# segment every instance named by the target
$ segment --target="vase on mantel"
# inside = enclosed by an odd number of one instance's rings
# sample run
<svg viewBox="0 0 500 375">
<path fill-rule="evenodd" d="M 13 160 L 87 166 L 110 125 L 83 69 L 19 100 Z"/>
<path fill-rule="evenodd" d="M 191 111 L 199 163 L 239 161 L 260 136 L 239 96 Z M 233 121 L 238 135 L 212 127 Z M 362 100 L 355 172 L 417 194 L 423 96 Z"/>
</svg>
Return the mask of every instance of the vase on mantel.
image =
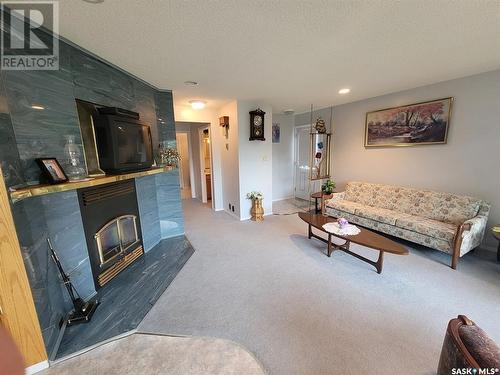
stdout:
<svg viewBox="0 0 500 375">
<path fill-rule="evenodd" d="M 76 181 L 84 179 L 87 177 L 86 169 L 84 168 L 84 164 L 80 147 L 76 144 L 74 135 L 65 135 L 66 141 L 64 148 L 65 160 L 63 163 L 63 168 L 66 174 L 70 181 Z"/>
<path fill-rule="evenodd" d="M 262 199 L 259 199 L 255 198 L 257 199 L 252 199 L 251 218 L 252 221 L 263 221 L 264 219 L 264 210 L 262 204 Z"/>
</svg>

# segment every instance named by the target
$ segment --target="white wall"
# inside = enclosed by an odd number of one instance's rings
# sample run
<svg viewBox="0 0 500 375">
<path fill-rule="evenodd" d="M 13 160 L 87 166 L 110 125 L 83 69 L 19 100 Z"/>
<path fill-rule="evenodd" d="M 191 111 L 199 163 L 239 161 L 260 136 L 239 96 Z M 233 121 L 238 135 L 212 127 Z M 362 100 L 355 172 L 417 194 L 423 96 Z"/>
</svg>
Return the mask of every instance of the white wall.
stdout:
<svg viewBox="0 0 500 375">
<path fill-rule="evenodd" d="M 493 204 L 489 225 L 500 223 L 500 175 L 499 171 L 500 151 L 500 70 L 440 83 L 339 106 L 334 108 L 334 143 L 332 161 L 332 170 L 335 181 L 342 187 L 350 180 L 355 180 L 393 184 L 471 195 L 487 200 Z M 447 144 L 396 148 L 364 149 L 365 114 L 369 111 L 447 97 L 455 97 L 452 111 Z M 485 240 L 488 245 L 494 245 L 491 237 L 488 233 Z"/>
<path fill-rule="evenodd" d="M 280 200 L 294 197 L 294 167 L 293 163 L 294 155 L 294 115 L 273 114 L 273 123 L 280 123 L 280 143 L 272 143 L 272 200 Z"/>
<path fill-rule="evenodd" d="M 238 101 L 237 104 L 239 131 L 238 137 L 239 141 L 239 170 L 240 192 L 240 219 L 245 220 L 250 218 L 251 201 L 246 198 L 246 194 L 251 191 L 261 191 L 264 197 L 263 204 L 265 214 L 272 214 L 273 181 L 272 156 L 272 123 L 273 119 L 271 106 L 265 105 L 262 103 L 247 101 Z M 259 106 L 265 113 L 264 120 L 265 130 L 265 141 L 249 141 L 250 133 L 250 117 L 249 112 L 258 108 Z"/>
<path fill-rule="evenodd" d="M 219 147 L 221 163 L 222 184 L 223 198 L 222 196 L 223 205 L 223 209 L 239 219 L 241 210 L 240 205 L 239 166 L 239 156 L 238 151 L 239 147 L 238 140 L 238 131 L 239 127 L 238 120 L 238 106 L 236 100 L 220 108 L 218 112 L 218 117 L 229 116 L 229 135 L 227 139 L 222 134 L 223 129 L 220 126 L 215 130 L 220 141 Z M 234 213 L 229 208 L 229 204 L 234 205 Z"/>
</svg>

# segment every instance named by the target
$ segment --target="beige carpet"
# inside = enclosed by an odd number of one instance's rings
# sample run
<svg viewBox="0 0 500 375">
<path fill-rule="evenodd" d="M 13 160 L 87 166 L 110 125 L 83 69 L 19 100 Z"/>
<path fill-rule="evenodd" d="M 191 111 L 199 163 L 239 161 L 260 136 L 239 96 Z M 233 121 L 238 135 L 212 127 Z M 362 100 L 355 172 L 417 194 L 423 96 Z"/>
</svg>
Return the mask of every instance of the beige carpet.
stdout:
<svg viewBox="0 0 500 375">
<path fill-rule="evenodd" d="M 197 375 L 213 374 L 232 375 L 246 374 L 253 375 L 264 375 L 261 365 L 255 360 L 253 356 L 240 346 L 227 340 L 207 338 L 173 337 L 159 335 L 134 334 L 106 343 L 85 353 L 59 363 L 39 374 L 43 375 L 104 374 L 108 375 L 137 374 L 180 375 L 184 374 Z"/>
<path fill-rule="evenodd" d="M 467 314 L 500 343 L 500 264 L 493 261 L 494 253 L 480 251 L 463 257 L 456 272 L 449 268 L 449 256 L 425 248 L 411 249 L 408 256 L 386 255 L 383 274 L 378 275 L 374 268 L 344 253 L 334 253 L 330 259 L 324 255 L 325 244 L 305 238 L 306 226 L 297 216 L 266 216 L 264 222 L 239 222 L 223 212 L 214 212 L 193 200 L 185 200 L 186 235 L 197 250 L 138 328 L 146 331 L 226 338 L 241 344 L 258 358 L 270 374 L 303 375 L 339 374 L 383 374 L 428 375 L 435 373 L 446 326 L 449 319 L 460 314 Z M 356 250 L 369 255 L 369 251 L 353 246 Z"/>
</svg>

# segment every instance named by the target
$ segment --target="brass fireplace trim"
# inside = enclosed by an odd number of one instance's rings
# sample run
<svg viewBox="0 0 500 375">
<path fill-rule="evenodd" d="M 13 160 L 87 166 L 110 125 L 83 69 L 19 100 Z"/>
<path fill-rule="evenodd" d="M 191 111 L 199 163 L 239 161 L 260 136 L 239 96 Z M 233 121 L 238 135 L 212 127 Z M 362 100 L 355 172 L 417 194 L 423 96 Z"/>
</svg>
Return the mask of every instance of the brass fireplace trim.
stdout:
<svg viewBox="0 0 500 375">
<path fill-rule="evenodd" d="M 105 271 L 100 274 L 97 279 L 99 286 L 103 286 L 113 278 L 124 269 L 132 263 L 144 253 L 143 247 L 139 245 L 139 247 L 123 257 L 124 258 L 117 262 L 112 266 Z"/>
<path fill-rule="evenodd" d="M 137 215 L 123 215 L 118 217 L 117 217 L 106 224 L 94 235 L 97 245 L 101 266 L 102 266 L 110 262 L 119 256 L 123 256 L 123 252 L 135 245 L 139 242 L 139 239 L 137 227 Z M 110 226 L 114 225 L 116 224 L 118 232 L 119 246 L 121 251 L 109 259 L 105 261 L 102 246 L 100 239 L 102 233 L 107 230 Z M 133 219 L 135 238 L 136 240 L 127 247 L 123 248 L 121 242 L 122 236 L 120 222 L 125 219 Z"/>
</svg>

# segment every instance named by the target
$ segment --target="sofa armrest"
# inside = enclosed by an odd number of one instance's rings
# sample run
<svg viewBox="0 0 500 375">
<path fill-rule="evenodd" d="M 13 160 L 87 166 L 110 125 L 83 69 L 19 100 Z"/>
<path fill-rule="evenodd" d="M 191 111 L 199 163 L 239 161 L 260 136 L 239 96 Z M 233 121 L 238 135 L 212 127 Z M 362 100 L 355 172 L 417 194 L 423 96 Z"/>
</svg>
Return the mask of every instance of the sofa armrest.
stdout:
<svg viewBox="0 0 500 375">
<path fill-rule="evenodd" d="M 332 197 L 324 202 L 327 207 L 331 203 L 339 201 L 344 200 L 345 194 L 345 192 L 341 192 L 337 193 L 332 193 Z"/>
<path fill-rule="evenodd" d="M 487 227 L 488 217 L 489 216 L 479 215 L 466 221 L 462 224 L 460 233 L 461 237 L 460 256 L 461 256 L 479 246 L 482 241 Z"/>
</svg>

